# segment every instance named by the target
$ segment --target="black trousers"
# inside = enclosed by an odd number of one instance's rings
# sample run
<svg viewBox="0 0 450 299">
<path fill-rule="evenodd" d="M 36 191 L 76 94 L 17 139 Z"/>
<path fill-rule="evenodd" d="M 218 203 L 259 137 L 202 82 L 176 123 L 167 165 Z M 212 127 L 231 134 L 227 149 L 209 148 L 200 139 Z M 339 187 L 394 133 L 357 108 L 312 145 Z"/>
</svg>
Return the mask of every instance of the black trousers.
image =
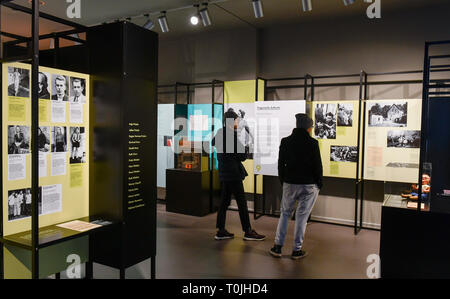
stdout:
<svg viewBox="0 0 450 299">
<path fill-rule="evenodd" d="M 244 189 L 242 181 L 232 181 L 228 182 L 222 182 L 221 199 L 221 203 L 218 211 L 217 218 L 217 223 L 216 227 L 220 230 L 225 229 L 226 215 L 227 210 L 231 202 L 231 196 L 234 195 L 236 201 L 238 206 L 240 219 L 243 231 L 246 232 L 251 229 L 248 209 L 247 202 L 245 198 Z"/>
</svg>

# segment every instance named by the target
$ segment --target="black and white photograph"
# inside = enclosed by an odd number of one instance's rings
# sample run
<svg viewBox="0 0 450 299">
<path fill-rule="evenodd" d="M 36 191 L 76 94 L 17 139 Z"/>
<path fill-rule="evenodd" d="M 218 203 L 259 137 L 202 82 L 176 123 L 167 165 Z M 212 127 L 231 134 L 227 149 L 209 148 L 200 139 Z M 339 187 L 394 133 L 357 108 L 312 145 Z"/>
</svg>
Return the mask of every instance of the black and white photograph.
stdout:
<svg viewBox="0 0 450 299">
<path fill-rule="evenodd" d="M 52 94 L 51 99 L 52 101 L 63 102 L 67 102 L 69 99 L 68 92 L 69 80 L 67 76 L 57 74 L 53 74 L 52 77 Z"/>
<path fill-rule="evenodd" d="M 30 95 L 30 81 L 29 70 L 15 67 L 8 67 L 8 96 L 17 97 L 21 97 L 28 98 Z"/>
<path fill-rule="evenodd" d="M 8 221 L 11 221 L 26 218 L 31 216 L 32 210 L 31 212 L 32 197 L 30 188 L 24 188 L 26 189 L 21 189 L 8 191 Z M 39 201 L 39 212 L 41 212 L 41 201 Z"/>
<path fill-rule="evenodd" d="M 384 102 L 370 103 L 368 105 L 369 127 L 407 127 L 407 121 L 408 105 L 406 101 L 398 101 L 392 102 L 382 101 Z"/>
<path fill-rule="evenodd" d="M 70 77 L 70 97 L 69 99 L 71 103 L 84 103 L 86 102 L 85 79 L 78 78 L 74 77 Z"/>
<path fill-rule="evenodd" d="M 50 152 L 50 127 L 46 126 L 44 126 L 38 128 L 38 147 L 40 152 Z"/>
<path fill-rule="evenodd" d="M 67 152 L 68 148 L 67 147 L 67 127 L 57 126 L 53 127 L 52 126 L 52 130 L 51 134 L 52 136 L 51 145 L 51 151 L 54 152 Z"/>
<path fill-rule="evenodd" d="M 417 163 L 411 163 L 395 162 L 391 162 L 387 164 L 386 167 L 399 168 L 419 168 L 419 164 Z"/>
<path fill-rule="evenodd" d="M 348 127 L 352 127 L 353 121 L 353 104 L 351 103 L 347 103 L 343 104 L 338 104 L 338 112 L 337 125 L 340 126 Z"/>
<path fill-rule="evenodd" d="M 238 126 L 237 131 L 238 137 L 241 142 L 245 147 L 246 152 L 250 155 L 251 159 L 254 152 L 255 140 L 255 126 L 254 107 L 252 103 L 232 103 L 225 106 L 225 111 L 231 111 L 235 112 L 238 116 Z"/>
<path fill-rule="evenodd" d="M 335 162 L 352 162 L 356 163 L 357 161 L 358 149 L 356 146 L 331 146 L 330 149 L 330 161 Z"/>
<path fill-rule="evenodd" d="M 84 163 L 86 162 L 85 137 L 85 128 L 83 127 L 70 127 L 70 164 L 79 163 Z"/>
<path fill-rule="evenodd" d="M 39 73 L 38 78 L 39 76 L 38 89 L 39 87 L 38 95 L 39 99 L 43 99 L 50 100 L 50 84 L 49 86 L 50 79 L 49 81 L 50 76 L 48 73 L 40 72 Z"/>
<path fill-rule="evenodd" d="M 387 147 L 402 148 L 420 148 L 421 142 L 421 135 L 419 130 L 391 130 L 393 131 L 388 131 L 387 136 Z"/>
<path fill-rule="evenodd" d="M 30 153 L 30 131 L 28 126 L 14 125 L 10 125 L 8 128 L 8 155 L 17 154 L 26 154 Z"/>
<path fill-rule="evenodd" d="M 319 139 L 336 139 L 336 132 L 337 118 L 336 120 L 337 109 L 336 104 L 316 104 L 315 109 L 315 124 L 314 129 L 315 137 Z"/>
</svg>

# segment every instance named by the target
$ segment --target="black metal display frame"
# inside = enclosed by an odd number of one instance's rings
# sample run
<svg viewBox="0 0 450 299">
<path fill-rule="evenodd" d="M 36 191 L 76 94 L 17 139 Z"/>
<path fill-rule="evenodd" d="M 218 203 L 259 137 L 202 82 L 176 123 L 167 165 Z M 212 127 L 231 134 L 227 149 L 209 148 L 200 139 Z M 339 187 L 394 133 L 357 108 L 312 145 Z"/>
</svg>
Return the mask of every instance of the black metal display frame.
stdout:
<svg viewBox="0 0 450 299">
<path fill-rule="evenodd" d="M 381 81 L 369 80 L 370 78 L 382 76 L 397 76 L 417 74 L 423 74 L 422 70 L 369 73 L 363 70 L 358 74 L 327 75 L 321 76 L 312 76 L 308 74 L 302 77 L 290 77 L 267 79 L 265 82 L 266 89 L 265 93 L 267 94 L 267 89 L 271 90 L 282 89 L 304 89 L 304 97 L 307 102 L 309 94 L 312 102 L 314 101 L 314 88 L 329 87 L 359 86 L 359 106 L 360 116 L 358 120 L 358 153 L 357 172 L 355 180 L 355 213 L 353 225 L 339 224 L 331 222 L 312 220 L 310 221 L 350 227 L 354 227 L 354 234 L 356 235 L 363 229 L 374 230 L 379 231 L 380 229 L 369 227 L 365 227 L 363 223 L 365 192 L 365 184 L 367 180 L 364 177 L 364 162 L 366 131 L 365 133 L 366 111 L 366 102 L 369 98 L 368 90 L 369 86 L 382 85 L 397 85 L 422 84 L 423 80 L 387 80 Z M 347 82 L 316 83 L 316 80 L 327 79 L 339 79 L 341 78 L 359 78 L 359 81 Z M 285 82 L 288 81 L 304 81 L 304 84 L 292 84 L 267 86 L 267 82 Z M 273 213 L 265 213 L 264 194 L 262 194 L 263 208 L 262 213 L 256 217 L 266 216 L 273 216 L 278 217 L 278 215 Z M 440 72 L 445 71 L 445 69 L 432 69 L 431 72 Z M 430 82 L 437 83 L 439 80 Z M 308 93 L 308 88 L 310 88 L 310 92 Z"/>
<path fill-rule="evenodd" d="M 39 104 L 38 89 L 39 57 L 39 41 L 45 39 L 52 38 L 59 42 L 59 38 L 63 38 L 82 43 L 86 41 L 69 36 L 71 34 L 85 32 L 86 27 L 39 11 L 40 0 L 30 0 L 32 9 L 11 3 L 11 0 L 0 1 L 0 14 L 2 6 L 31 15 L 31 37 L 26 37 L 6 32 L 0 30 L 0 35 L 15 39 L 14 41 L 2 43 L 1 48 L 1 63 L 16 62 L 31 62 L 31 147 L 31 184 L 32 204 L 31 227 L 31 247 L 5 239 L 3 235 L 3 214 L 0 210 L 0 221 L 1 225 L 0 236 L 1 251 L 0 262 L 0 278 L 4 279 L 4 262 L 3 257 L 4 245 L 8 244 L 30 250 L 32 256 L 31 269 L 32 279 L 39 279 L 39 250 L 42 248 L 86 235 L 90 233 L 79 234 L 70 238 L 63 238 L 48 244 L 41 244 L 39 241 L 39 210 L 38 203 L 39 181 L 39 153 L 37 141 L 37 134 L 39 123 Z M 75 28 L 73 30 L 62 32 L 43 35 L 39 36 L 39 22 L 40 18 L 48 20 Z M 6 47 L 16 45 L 26 43 L 27 54 L 18 56 L 12 56 L 5 58 L 3 51 Z M 1 188 L 3 191 L 3 174 L 2 172 Z M 55 46 L 59 47 L 59 43 L 55 41 Z M 57 273 L 55 278 L 59 278 L 59 273 Z M 3 154 L 1 158 L 1 163 L 3 163 Z"/>
<path fill-rule="evenodd" d="M 211 141 L 214 136 L 215 128 L 215 105 L 222 105 L 222 113 L 224 113 L 224 93 L 225 95 L 224 86 L 224 81 L 214 79 L 210 82 L 190 83 L 186 83 L 176 82 L 175 84 L 167 85 L 159 85 L 158 88 L 174 88 L 174 118 L 176 118 L 176 107 L 178 103 L 178 97 L 180 93 L 179 88 L 182 86 L 186 88 L 186 105 L 192 104 L 192 94 L 196 88 L 211 88 L 211 102 L 212 120 L 213 118 L 211 129 Z M 210 209 L 210 213 L 214 213 L 214 163 L 215 161 L 213 151 L 208 156 L 209 180 L 209 191 Z M 222 103 L 216 101 L 216 88 L 222 88 Z M 177 156 L 174 151 L 174 165 L 177 165 Z"/>
<path fill-rule="evenodd" d="M 38 164 L 39 154 L 37 142 L 37 131 L 39 124 L 38 76 L 39 68 L 39 41 L 45 39 L 54 39 L 54 48 L 52 53 L 53 67 L 57 67 L 61 51 L 59 39 L 66 39 L 89 47 L 89 43 L 85 40 L 70 35 L 81 33 L 87 33 L 91 28 L 60 18 L 39 11 L 40 0 L 31 0 L 32 9 L 11 3 L 11 0 L 0 1 L 0 14 L 2 6 L 31 15 L 32 23 L 31 37 L 26 37 L 6 32 L 0 30 L 0 35 L 15 39 L 1 44 L 1 63 L 19 62 L 31 62 L 31 102 L 32 106 L 31 113 L 31 185 L 32 203 L 31 226 L 31 244 L 27 245 L 10 239 L 3 236 L 3 215 L 2 211 L 3 205 L 0 206 L 0 279 L 4 278 L 4 258 L 3 253 L 4 245 L 11 245 L 31 251 L 31 276 L 34 280 L 39 278 L 39 250 L 43 248 L 85 236 L 96 236 L 103 232 L 109 232 L 121 230 L 121 223 L 111 220 L 111 224 L 82 233 L 77 233 L 54 240 L 40 240 L 39 231 L 38 200 L 39 185 Z M 39 35 L 39 18 L 45 19 L 74 28 L 69 30 L 47 34 Z M 93 263 L 91 259 L 92 245 L 89 244 L 89 259 L 86 263 L 86 279 L 92 278 L 93 272 Z M 155 264 L 155 255 L 153 251 L 150 257 L 150 268 L 151 279 L 155 278 L 156 273 Z M 92 215 L 79 220 L 89 221 L 96 220 Z M 120 268 L 120 278 L 125 278 L 125 268 Z M 0 184 L 3 190 L 3 173 L 2 171 Z M 60 274 L 55 272 L 55 278 L 59 280 Z M 156 241 L 156 236 L 152 238 L 152 243 Z M 2 155 L 0 162 L 4 163 Z M 25 47 L 18 46 L 25 43 Z"/>
</svg>

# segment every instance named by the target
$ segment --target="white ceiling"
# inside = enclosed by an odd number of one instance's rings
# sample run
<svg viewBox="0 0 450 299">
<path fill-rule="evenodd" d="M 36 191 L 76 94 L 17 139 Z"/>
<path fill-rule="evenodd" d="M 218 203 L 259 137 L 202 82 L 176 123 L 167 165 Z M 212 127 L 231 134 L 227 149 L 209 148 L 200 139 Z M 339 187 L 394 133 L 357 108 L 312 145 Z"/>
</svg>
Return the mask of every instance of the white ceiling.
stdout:
<svg viewBox="0 0 450 299">
<path fill-rule="evenodd" d="M 265 18 L 258 19 L 254 18 L 252 7 L 250 0 L 223 0 L 223 2 L 209 5 L 209 11 L 213 25 L 206 28 L 200 25 L 195 27 L 189 24 L 189 17 L 195 13 L 195 9 L 191 8 L 167 13 L 167 17 L 170 29 L 169 33 L 161 34 L 161 37 L 171 37 L 179 35 L 244 26 L 250 26 L 258 28 L 263 28 L 277 24 L 297 22 L 307 22 L 325 18 L 363 16 L 368 5 L 361 0 L 356 0 L 355 4 L 345 7 L 342 0 L 313 0 L 313 11 L 305 13 L 301 8 L 301 0 L 263 0 Z M 81 0 L 81 19 L 72 19 L 72 21 L 88 26 L 148 13 L 158 13 L 163 10 L 167 10 L 187 6 L 207 1 L 185 0 Z M 2 30 L 30 37 L 30 19 L 29 15 L 6 8 L 2 8 Z M 449 0 L 381 0 L 383 12 L 411 8 L 415 9 L 427 6 L 432 6 L 438 3 L 447 3 Z M 67 19 L 66 11 L 69 4 L 64 0 L 43 0 L 47 3 L 40 9 L 44 12 Z M 40 25 L 41 34 L 65 30 L 70 28 L 53 22 L 42 19 Z M 14 0 L 13 3 L 30 7 L 29 0 Z M 142 26 L 145 22 L 146 18 L 135 18 L 131 21 Z M 152 15 L 152 19 L 156 22 L 157 15 Z M 159 27 L 155 26 L 154 30 L 160 33 Z M 43 41 L 44 45 L 50 41 Z"/>
</svg>

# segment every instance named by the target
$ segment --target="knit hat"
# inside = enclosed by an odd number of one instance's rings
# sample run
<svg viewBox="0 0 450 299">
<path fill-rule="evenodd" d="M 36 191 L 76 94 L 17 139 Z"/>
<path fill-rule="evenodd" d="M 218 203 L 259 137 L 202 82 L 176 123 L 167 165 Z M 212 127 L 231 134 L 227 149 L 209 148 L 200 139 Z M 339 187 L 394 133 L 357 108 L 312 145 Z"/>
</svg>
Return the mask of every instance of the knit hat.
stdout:
<svg viewBox="0 0 450 299">
<path fill-rule="evenodd" d="M 296 127 L 298 128 L 302 128 L 306 130 L 313 127 L 313 121 L 308 115 L 303 113 L 300 113 L 295 115 L 296 119 Z"/>
</svg>

